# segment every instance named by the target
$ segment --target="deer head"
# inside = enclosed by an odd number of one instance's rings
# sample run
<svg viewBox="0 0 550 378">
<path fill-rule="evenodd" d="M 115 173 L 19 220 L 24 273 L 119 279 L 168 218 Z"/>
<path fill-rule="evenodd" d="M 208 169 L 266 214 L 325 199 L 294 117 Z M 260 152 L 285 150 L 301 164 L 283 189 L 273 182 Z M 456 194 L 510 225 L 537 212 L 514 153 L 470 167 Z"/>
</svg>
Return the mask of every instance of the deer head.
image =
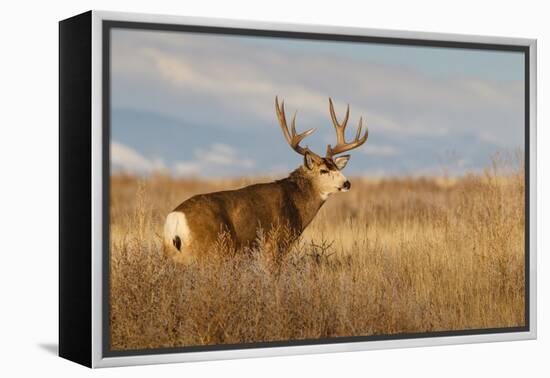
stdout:
<svg viewBox="0 0 550 378">
<path fill-rule="evenodd" d="M 296 111 L 293 115 L 290 132 L 287 125 L 284 104 L 284 100 L 279 107 L 278 96 L 275 100 L 277 117 L 281 128 L 288 143 L 294 151 L 304 156 L 304 170 L 319 192 L 322 198 L 325 199 L 331 194 L 341 191 L 345 192 L 351 188 L 351 184 L 341 172 L 346 165 L 350 158 L 350 155 L 335 156 L 338 154 L 352 150 L 364 144 L 368 137 L 368 128 L 361 137 L 362 125 L 362 117 L 360 118 L 357 132 L 354 140 L 350 143 L 345 142 L 345 131 L 349 117 L 349 105 L 348 105 L 345 117 L 341 125 L 336 117 L 332 100 L 329 97 L 329 109 L 334 128 L 336 132 L 337 142 L 335 146 L 328 145 L 325 157 L 322 157 L 312 151 L 307 147 L 300 146 L 300 142 L 315 131 L 315 127 L 297 135 L 295 124 L 296 118 Z"/>
</svg>

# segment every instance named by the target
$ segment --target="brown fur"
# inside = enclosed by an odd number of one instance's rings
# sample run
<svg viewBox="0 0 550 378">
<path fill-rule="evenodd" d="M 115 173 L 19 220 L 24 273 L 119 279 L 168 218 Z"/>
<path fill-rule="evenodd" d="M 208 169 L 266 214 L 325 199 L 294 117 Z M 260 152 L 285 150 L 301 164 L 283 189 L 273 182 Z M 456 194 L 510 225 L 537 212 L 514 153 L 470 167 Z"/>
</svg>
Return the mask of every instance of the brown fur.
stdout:
<svg viewBox="0 0 550 378">
<path fill-rule="evenodd" d="M 196 195 L 183 202 L 173 211 L 179 211 L 184 213 L 189 223 L 189 227 L 193 238 L 193 249 L 203 250 L 215 243 L 222 231 L 228 232 L 234 247 L 238 249 L 244 247 L 252 245 L 257 238 L 260 229 L 268 233 L 275 227 L 279 225 L 287 227 L 293 237 L 299 236 L 313 219 L 324 202 L 318 194 L 318 190 L 312 182 L 312 173 L 304 167 L 300 167 L 285 178 L 274 182 L 251 185 L 240 189 Z"/>
</svg>

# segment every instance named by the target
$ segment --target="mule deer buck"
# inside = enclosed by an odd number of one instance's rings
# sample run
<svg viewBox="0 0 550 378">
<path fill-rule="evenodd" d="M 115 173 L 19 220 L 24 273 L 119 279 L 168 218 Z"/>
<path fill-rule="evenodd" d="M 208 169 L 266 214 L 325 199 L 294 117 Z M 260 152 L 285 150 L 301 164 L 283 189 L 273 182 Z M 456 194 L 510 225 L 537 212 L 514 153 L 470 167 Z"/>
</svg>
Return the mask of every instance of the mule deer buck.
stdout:
<svg viewBox="0 0 550 378">
<path fill-rule="evenodd" d="M 284 100 L 280 106 L 277 96 L 275 102 L 277 118 L 285 138 L 292 149 L 304 158 L 303 165 L 295 170 L 286 178 L 272 182 L 252 185 L 238 189 L 197 195 L 186 200 L 167 215 L 164 228 L 164 249 L 166 254 L 178 262 L 186 264 L 194 260 L 198 255 L 212 247 L 219 237 L 221 231 L 228 233 L 232 249 L 237 249 L 252 245 L 257 240 L 259 229 L 268 232 L 278 225 L 284 225 L 289 228 L 291 238 L 296 239 L 310 223 L 330 195 L 337 192 L 347 192 L 352 185 L 341 172 L 348 162 L 350 155 L 337 155 L 356 148 L 364 144 L 368 137 L 368 128 L 362 136 L 362 118 L 360 118 L 355 139 L 348 144 L 345 140 L 345 131 L 349 116 L 349 104 L 343 122 L 339 123 L 336 117 L 332 101 L 329 97 L 329 110 L 336 133 L 337 141 L 336 146 L 328 145 L 325 158 L 300 145 L 301 141 L 316 130 L 310 129 L 300 134 L 296 133 L 295 121 L 296 117 L 295 112 L 289 132 L 285 115 Z"/>
</svg>

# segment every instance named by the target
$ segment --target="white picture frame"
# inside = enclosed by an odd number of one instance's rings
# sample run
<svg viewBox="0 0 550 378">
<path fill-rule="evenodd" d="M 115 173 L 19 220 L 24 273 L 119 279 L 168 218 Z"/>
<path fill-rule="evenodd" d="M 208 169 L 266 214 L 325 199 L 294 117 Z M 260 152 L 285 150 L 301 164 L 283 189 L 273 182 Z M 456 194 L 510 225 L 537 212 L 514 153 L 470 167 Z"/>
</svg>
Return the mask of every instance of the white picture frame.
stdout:
<svg viewBox="0 0 550 378">
<path fill-rule="evenodd" d="M 60 203 L 60 251 L 60 355 L 90 367 L 105 367 L 289 355 L 475 343 L 535 339 L 537 334 L 536 301 L 537 201 L 536 162 L 536 75 L 537 49 L 536 40 L 528 39 L 342 27 L 242 21 L 234 20 L 115 12 L 91 11 L 60 23 L 60 114 L 60 166 L 60 197 L 65 197 Z M 525 51 L 527 61 L 526 72 L 526 108 L 528 160 L 528 194 L 527 241 L 529 248 L 526 252 L 526 295 L 528 319 L 526 330 L 505 332 L 480 331 L 407 337 L 381 337 L 366 341 L 333 342 L 268 346 L 224 347 L 216 349 L 178 352 L 177 350 L 113 354 L 105 350 L 105 309 L 108 304 L 105 283 L 105 250 L 108 246 L 105 237 L 105 193 L 108 185 L 105 181 L 105 151 L 110 137 L 104 134 L 105 110 L 105 44 L 109 27 L 115 25 L 134 24 L 146 28 L 177 28 L 182 25 L 193 27 L 240 30 L 244 33 L 259 31 L 263 33 L 294 33 L 307 35 L 354 36 L 392 40 L 407 44 L 428 41 L 431 45 L 452 46 L 514 46 Z M 61 71 L 71 63 L 82 66 L 82 70 L 89 70 L 90 77 L 79 94 L 68 94 L 74 82 L 81 83 L 75 73 Z M 78 218 L 74 203 L 89 206 L 88 223 L 80 224 L 71 220 Z M 68 161 L 67 155 L 71 150 L 74 161 L 90 162 L 89 170 L 80 171 Z M 84 119 L 89 130 L 68 131 L 69 122 Z M 88 143 L 90 148 L 76 150 L 75 138 Z M 76 319 L 80 311 L 89 312 L 90 317 Z M 76 246 L 81 246 L 86 250 L 73 257 Z M 89 185 L 89 190 L 82 193 L 76 188 Z M 82 109 L 78 114 L 70 113 L 71 109 Z M 75 59 L 75 55 L 80 53 L 80 59 Z"/>
</svg>

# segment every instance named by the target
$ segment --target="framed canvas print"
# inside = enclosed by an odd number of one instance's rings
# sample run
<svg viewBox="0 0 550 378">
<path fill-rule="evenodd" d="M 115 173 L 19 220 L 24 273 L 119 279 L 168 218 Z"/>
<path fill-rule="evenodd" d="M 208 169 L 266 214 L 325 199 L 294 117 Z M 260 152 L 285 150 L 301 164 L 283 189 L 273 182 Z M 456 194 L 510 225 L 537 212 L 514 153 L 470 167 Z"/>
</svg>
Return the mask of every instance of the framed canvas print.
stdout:
<svg viewBox="0 0 550 378">
<path fill-rule="evenodd" d="M 256 22 L 91 11 L 60 22 L 60 185 L 59 354 L 89 367 L 97 367 L 527 339 L 536 338 L 536 40 Z"/>
</svg>

